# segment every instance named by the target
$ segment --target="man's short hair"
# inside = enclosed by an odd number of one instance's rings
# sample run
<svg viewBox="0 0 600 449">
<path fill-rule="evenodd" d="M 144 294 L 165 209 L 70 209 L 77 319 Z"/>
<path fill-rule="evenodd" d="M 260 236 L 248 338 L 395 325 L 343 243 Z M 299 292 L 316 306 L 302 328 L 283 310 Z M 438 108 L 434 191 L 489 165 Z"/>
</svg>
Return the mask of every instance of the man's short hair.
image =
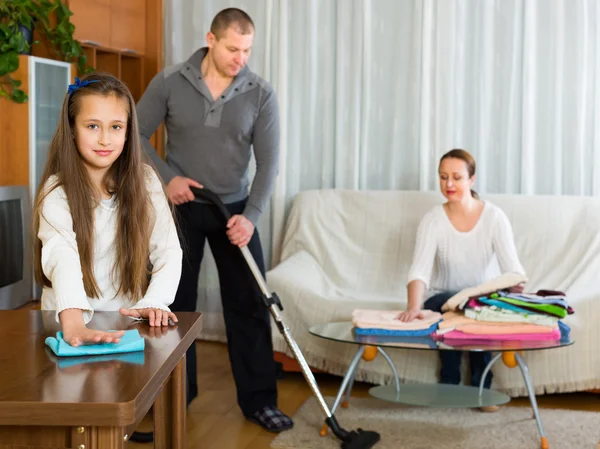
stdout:
<svg viewBox="0 0 600 449">
<path fill-rule="evenodd" d="M 216 36 L 217 40 L 224 36 L 227 29 L 231 27 L 239 33 L 244 35 L 254 33 L 254 23 L 248 14 L 240 9 L 236 8 L 228 8 L 219 12 L 214 18 L 211 24 L 210 31 Z"/>
</svg>

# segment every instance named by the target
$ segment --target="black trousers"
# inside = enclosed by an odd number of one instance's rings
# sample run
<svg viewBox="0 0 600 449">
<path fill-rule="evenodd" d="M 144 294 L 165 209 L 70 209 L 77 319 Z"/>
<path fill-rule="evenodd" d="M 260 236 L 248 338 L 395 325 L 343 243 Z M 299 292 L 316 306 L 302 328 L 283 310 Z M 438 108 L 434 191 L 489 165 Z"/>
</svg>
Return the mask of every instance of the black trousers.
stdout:
<svg viewBox="0 0 600 449">
<path fill-rule="evenodd" d="M 238 247 L 231 244 L 226 234 L 225 219 L 214 205 L 192 202 L 177 206 L 177 224 L 184 255 L 181 278 L 175 300 L 171 308 L 175 311 L 196 311 L 198 281 L 205 243 L 207 239 L 213 253 L 218 271 L 230 361 L 236 386 L 238 403 L 244 415 L 248 416 L 260 408 L 269 405 L 277 405 L 276 372 L 272 345 L 270 313 L 261 300 L 261 294 L 255 280 Z M 193 344 L 187 352 L 187 405 L 198 395 L 196 348 Z M 265 271 L 261 243 L 257 230 L 247 245 L 264 277 Z M 242 214 L 246 200 L 226 205 L 232 215 Z"/>
<path fill-rule="evenodd" d="M 439 353 L 441 363 L 440 376 L 440 382 L 446 384 L 460 384 L 461 376 L 460 370 L 463 352 L 446 350 L 440 350 Z M 470 382 L 472 386 L 479 386 L 480 381 L 486 366 L 491 360 L 491 352 L 468 352 L 470 361 Z M 455 294 L 447 291 L 433 296 L 426 301 L 423 308 L 441 313 L 443 304 Z M 484 382 L 484 387 L 488 389 L 491 387 L 493 374 L 489 371 Z"/>
</svg>

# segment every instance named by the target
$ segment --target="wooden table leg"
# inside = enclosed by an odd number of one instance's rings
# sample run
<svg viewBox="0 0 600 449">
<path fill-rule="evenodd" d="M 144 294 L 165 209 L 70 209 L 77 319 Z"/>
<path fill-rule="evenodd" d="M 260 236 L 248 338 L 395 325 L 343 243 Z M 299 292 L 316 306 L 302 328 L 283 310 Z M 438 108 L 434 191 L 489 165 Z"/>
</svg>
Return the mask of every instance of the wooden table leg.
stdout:
<svg viewBox="0 0 600 449">
<path fill-rule="evenodd" d="M 85 448 L 96 449 L 125 449 L 124 429 L 120 427 L 97 427 L 95 430 L 95 438 L 92 436 L 92 443 Z"/>
<path fill-rule="evenodd" d="M 186 449 L 186 403 L 185 392 L 186 358 L 184 356 L 177 365 L 164 385 L 155 402 L 153 407 L 154 415 L 154 439 L 155 449 Z"/>
</svg>

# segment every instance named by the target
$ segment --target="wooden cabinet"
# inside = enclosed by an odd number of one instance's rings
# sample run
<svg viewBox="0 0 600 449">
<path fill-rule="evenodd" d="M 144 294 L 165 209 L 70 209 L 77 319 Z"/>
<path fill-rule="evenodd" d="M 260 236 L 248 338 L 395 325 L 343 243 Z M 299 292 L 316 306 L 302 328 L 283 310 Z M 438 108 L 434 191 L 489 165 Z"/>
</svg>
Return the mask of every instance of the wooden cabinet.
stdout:
<svg viewBox="0 0 600 449">
<path fill-rule="evenodd" d="M 4 98 L 0 98 L 0 185 L 22 185 L 29 186 L 32 197 L 36 190 L 45 165 L 49 146 L 59 121 L 62 105 L 68 86 L 73 80 L 73 65 L 48 59 L 21 55 L 19 59 L 19 68 L 12 76 L 22 81 L 22 88 L 29 96 L 28 103 L 18 104 Z"/>
<path fill-rule="evenodd" d="M 140 99 L 149 82 L 163 67 L 163 0 L 68 0 L 68 4 L 74 15 L 71 19 L 76 27 L 75 37 L 82 42 L 90 66 L 96 70 L 108 72 L 118 77 L 125 82 L 131 91 L 136 102 Z M 164 156 L 164 131 L 161 125 L 150 141 L 160 154 Z"/>
<path fill-rule="evenodd" d="M 108 72 L 123 80 L 131 91 L 136 102 L 140 99 L 150 81 L 163 67 L 163 0 L 63 0 L 73 13 L 71 21 L 75 26 L 75 38 L 81 42 L 88 59 L 88 65 L 98 71 Z M 164 130 L 161 125 L 150 140 L 160 155 L 164 155 Z M 50 50 L 48 44 L 33 45 L 33 55 L 46 58 L 57 58 Z M 0 121 L 0 140 L 11 128 L 4 122 Z M 3 157 L 15 158 L 9 155 L 0 156 L 0 173 L 4 162 Z M 44 41 L 41 36 L 35 35 L 36 39 Z M 17 129 L 26 129 L 24 126 L 18 125 Z M 14 140 L 20 137 L 11 137 L 7 140 Z M 74 76 L 80 76 L 74 71 Z"/>
<path fill-rule="evenodd" d="M 146 32 L 146 0 L 69 0 L 69 7 L 73 13 L 72 22 L 75 26 L 75 38 L 86 45 L 91 45 L 141 55 L 145 54 Z"/>
<path fill-rule="evenodd" d="M 111 0 L 69 0 L 68 5 L 73 13 L 71 20 L 75 28 L 74 37 L 84 44 L 107 47 L 111 47 L 111 18 L 112 20 Z M 132 0 L 126 0 L 126 3 Z"/>
<path fill-rule="evenodd" d="M 110 47 L 126 53 L 145 54 L 146 22 L 146 0 L 111 0 L 111 40 Z"/>
</svg>

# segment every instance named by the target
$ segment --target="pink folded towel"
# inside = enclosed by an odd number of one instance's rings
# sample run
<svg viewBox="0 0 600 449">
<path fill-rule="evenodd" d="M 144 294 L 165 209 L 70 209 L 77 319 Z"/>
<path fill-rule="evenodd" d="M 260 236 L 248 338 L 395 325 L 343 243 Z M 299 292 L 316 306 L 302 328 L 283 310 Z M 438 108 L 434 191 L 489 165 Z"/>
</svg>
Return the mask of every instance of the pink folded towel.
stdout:
<svg viewBox="0 0 600 449">
<path fill-rule="evenodd" d="M 558 328 L 549 333 L 529 334 L 478 334 L 475 338 L 474 334 L 469 334 L 459 331 L 450 331 L 442 335 L 441 337 L 444 341 L 449 340 L 462 340 L 466 339 L 473 340 L 501 340 L 514 341 L 518 340 L 529 341 L 558 340 L 562 337 L 560 331 Z"/>
<path fill-rule="evenodd" d="M 551 326 L 545 326 L 527 323 L 509 322 L 489 322 L 476 320 L 466 317 L 461 313 L 451 312 L 447 312 L 442 315 L 443 320 L 439 325 L 439 330 L 452 329 L 468 334 L 484 335 L 513 334 L 547 334 L 552 332 L 558 328 L 558 324 Z"/>
<path fill-rule="evenodd" d="M 365 329 L 403 330 L 421 330 L 428 329 L 433 325 L 441 320 L 442 316 L 439 312 L 435 312 L 428 310 L 422 310 L 424 319 L 416 319 L 411 322 L 402 322 L 395 318 L 403 311 L 397 310 L 379 310 L 357 309 L 352 314 L 352 322 L 355 327 Z"/>
</svg>

